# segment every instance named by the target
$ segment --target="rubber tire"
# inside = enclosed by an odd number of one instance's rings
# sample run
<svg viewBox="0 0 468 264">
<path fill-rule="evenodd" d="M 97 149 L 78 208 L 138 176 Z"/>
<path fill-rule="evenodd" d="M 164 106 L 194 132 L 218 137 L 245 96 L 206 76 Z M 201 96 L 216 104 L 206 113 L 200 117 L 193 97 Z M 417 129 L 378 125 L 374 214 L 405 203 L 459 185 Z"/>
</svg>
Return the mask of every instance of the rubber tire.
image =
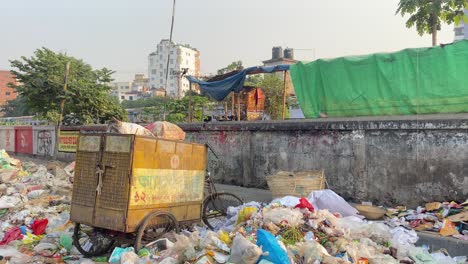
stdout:
<svg viewBox="0 0 468 264">
<path fill-rule="evenodd" d="M 78 236 L 80 229 L 81 224 L 77 223 L 75 225 L 73 236 L 73 243 L 74 245 L 81 254 L 86 257 L 91 257 L 100 256 L 106 253 L 112 248 L 115 243 L 115 241 L 114 241 L 106 247 L 103 248 L 94 253 L 90 253 L 86 251 L 82 248 L 80 243 L 79 242 L 79 238 Z"/>
<path fill-rule="evenodd" d="M 163 215 L 167 215 L 172 222 L 173 222 L 176 233 L 177 233 L 181 230 L 179 230 L 179 225 L 175 217 L 171 213 L 162 211 L 154 211 L 147 215 L 143 220 L 140 225 L 138 229 L 137 235 L 135 239 L 135 243 L 134 248 L 136 253 L 137 252 L 142 248 L 142 239 L 146 228 L 151 219 L 158 216 Z"/>
<path fill-rule="evenodd" d="M 208 212 L 205 210 L 207 210 L 207 206 L 210 201 L 213 200 L 217 199 L 222 196 L 230 196 L 234 199 L 232 200 L 236 200 L 239 202 L 237 206 L 239 206 L 243 204 L 244 203 L 242 199 L 241 199 L 237 196 L 231 193 L 225 192 L 217 192 L 219 193 L 214 193 L 206 197 L 205 198 L 203 202 L 202 213 L 202 220 L 205 225 L 210 229 L 212 230 L 214 229 L 209 222 L 207 216 Z M 226 214 L 227 214 L 227 212 L 223 212 Z"/>
</svg>

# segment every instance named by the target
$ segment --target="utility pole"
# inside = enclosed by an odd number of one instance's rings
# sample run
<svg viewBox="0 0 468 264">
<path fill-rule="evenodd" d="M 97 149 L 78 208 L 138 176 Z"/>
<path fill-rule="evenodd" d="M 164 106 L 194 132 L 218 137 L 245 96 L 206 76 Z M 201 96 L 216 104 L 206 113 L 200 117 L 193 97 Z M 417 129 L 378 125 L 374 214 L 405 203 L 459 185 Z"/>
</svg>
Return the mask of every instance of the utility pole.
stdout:
<svg viewBox="0 0 468 264">
<path fill-rule="evenodd" d="M 65 98 L 63 98 L 60 103 L 60 109 L 58 121 L 56 129 L 56 136 L 55 141 L 56 141 L 54 153 L 54 158 L 56 158 L 58 153 L 59 139 L 58 141 L 59 137 L 63 119 L 63 115 L 65 102 Z M 70 62 L 67 62 L 65 72 L 64 87 L 63 85 L 64 97 L 67 91 L 67 88 L 69 76 Z"/>
<path fill-rule="evenodd" d="M 172 46 L 172 39 L 174 23 L 175 15 L 175 10 L 176 0 L 173 0 L 172 20 L 171 23 L 170 35 L 168 47 L 167 65 L 166 70 L 166 78 L 165 85 L 166 95 L 167 97 L 168 82 L 169 70 L 170 58 L 170 54 Z"/>
</svg>

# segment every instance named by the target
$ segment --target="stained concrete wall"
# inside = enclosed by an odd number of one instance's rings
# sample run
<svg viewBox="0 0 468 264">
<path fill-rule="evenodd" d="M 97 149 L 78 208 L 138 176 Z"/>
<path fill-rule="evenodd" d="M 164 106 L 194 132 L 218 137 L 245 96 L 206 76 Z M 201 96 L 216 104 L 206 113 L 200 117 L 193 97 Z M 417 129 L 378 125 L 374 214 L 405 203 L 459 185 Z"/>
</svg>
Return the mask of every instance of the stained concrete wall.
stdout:
<svg viewBox="0 0 468 264">
<path fill-rule="evenodd" d="M 413 206 L 430 201 L 463 200 L 468 197 L 468 115 L 447 115 L 445 116 L 391 117 L 375 120 L 366 118 L 344 119 L 326 119 L 315 121 L 251 122 L 196 124 L 182 124 L 181 126 L 187 133 L 188 140 L 200 143 L 208 143 L 217 155 L 209 154 L 209 168 L 216 180 L 221 183 L 234 184 L 249 187 L 266 187 L 265 177 L 280 170 L 295 171 L 314 169 L 324 169 L 330 187 L 345 198 L 356 202 L 365 201 L 389 205 L 402 204 Z"/>
</svg>

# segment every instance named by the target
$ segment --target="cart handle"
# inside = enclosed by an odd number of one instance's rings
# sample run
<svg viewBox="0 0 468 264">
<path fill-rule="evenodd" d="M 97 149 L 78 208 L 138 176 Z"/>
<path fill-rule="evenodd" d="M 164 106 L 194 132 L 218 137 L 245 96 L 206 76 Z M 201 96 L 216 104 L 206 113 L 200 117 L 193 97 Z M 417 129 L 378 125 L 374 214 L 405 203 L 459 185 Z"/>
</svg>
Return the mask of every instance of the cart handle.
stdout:
<svg viewBox="0 0 468 264">
<path fill-rule="evenodd" d="M 214 150 L 209 143 L 204 144 L 207 146 L 209 150 L 211 150 L 214 155 L 216 158 L 217 159 L 219 159 L 219 157 L 215 151 Z"/>
</svg>

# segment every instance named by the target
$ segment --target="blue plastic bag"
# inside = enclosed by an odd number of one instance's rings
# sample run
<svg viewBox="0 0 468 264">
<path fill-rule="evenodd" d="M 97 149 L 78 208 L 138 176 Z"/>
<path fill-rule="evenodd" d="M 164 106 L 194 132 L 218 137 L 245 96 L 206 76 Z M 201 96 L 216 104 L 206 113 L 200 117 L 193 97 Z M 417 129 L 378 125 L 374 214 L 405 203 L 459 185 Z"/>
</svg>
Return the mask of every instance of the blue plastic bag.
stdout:
<svg viewBox="0 0 468 264">
<path fill-rule="evenodd" d="M 273 263 L 278 264 L 290 264 L 288 256 L 286 252 L 280 245 L 276 239 L 274 235 L 263 229 L 258 229 L 257 234 L 257 245 L 261 247 L 264 253 L 267 252 L 269 253 L 265 256 L 261 256 L 259 261 L 266 260 Z"/>
<path fill-rule="evenodd" d="M 125 248 L 115 247 L 110 257 L 108 262 L 113 263 L 120 263 L 121 258 L 123 254 L 123 253 L 127 252 L 131 252 L 135 250 L 134 249 L 133 247 L 129 247 Z"/>
</svg>

